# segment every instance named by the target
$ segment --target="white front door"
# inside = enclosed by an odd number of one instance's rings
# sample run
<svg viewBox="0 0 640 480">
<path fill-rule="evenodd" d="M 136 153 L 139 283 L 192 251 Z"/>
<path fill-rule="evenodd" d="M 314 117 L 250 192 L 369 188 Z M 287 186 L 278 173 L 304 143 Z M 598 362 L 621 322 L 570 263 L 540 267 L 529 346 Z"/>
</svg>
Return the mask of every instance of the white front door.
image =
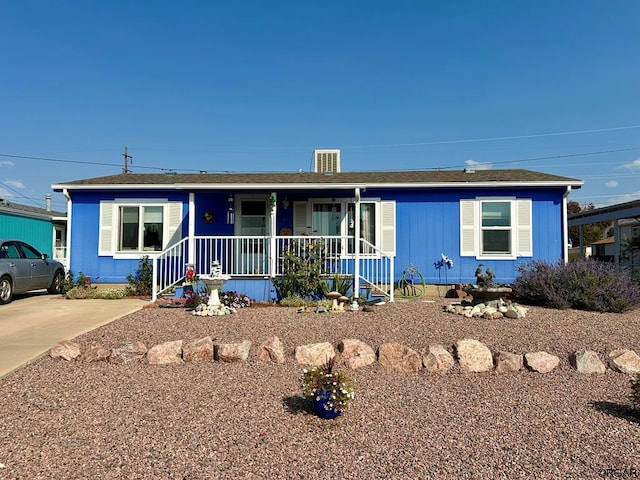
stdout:
<svg viewBox="0 0 640 480">
<path fill-rule="evenodd" d="M 236 203 L 235 235 L 239 237 L 236 249 L 236 271 L 241 274 L 254 275 L 263 275 L 268 273 L 268 258 L 267 251 L 270 232 L 270 221 L 268 209 L 268 196 L 245 196 L 237 195 Z"/>
</svg>

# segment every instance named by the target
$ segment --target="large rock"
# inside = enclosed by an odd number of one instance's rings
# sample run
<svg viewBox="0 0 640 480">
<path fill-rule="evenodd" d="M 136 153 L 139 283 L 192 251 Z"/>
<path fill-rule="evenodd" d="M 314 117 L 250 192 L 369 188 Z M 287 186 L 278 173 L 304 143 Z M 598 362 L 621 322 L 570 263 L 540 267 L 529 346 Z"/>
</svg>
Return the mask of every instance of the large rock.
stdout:
<svg viewBox="0 0 640 480">
<path fill-rule="evenodd" d="M 322 343 L 315 343 L 296 347 L 294 352 L 295 360 L 299 365 L 318 366 L 322 366 L 331 358 L 335 357 L 336 353 L 334 347 L 328 342 L 324 342 Z"/>
<path fill-rule="evenodd" d="M 277 336 L 272 336 L 265 340 L 260 346 L 257 354 L 260 361 L 266 363 L 284 364 L 285 362 L 284 346 Z"/>
<path fill-rule="evenodd" d="M 109 363 L 123 364 L 141 361 L 147 352 L 147 349 L 143 342 L 135 341 L 137 342 L 126 342 L 115 345 L 111 350 L 111 354 L 109 358 Z"/>
<path fill-rule="evenodd" d="M 170 341 L 159 344 L 152 347 L 148 350 L 146 355 L 148 364 L 156 365 L 179 364 L 183 363 L 182 354 L 182 348 L 183 340 L 176 340 L 174 341 Z"/>
<path fill-rule="evenodd" d="M 430 373 L 444 373 L 450 370 L 455 363 L 453 356 L 441 345 L 434 344 L 429 346 L 424 350 L 422 352 L 422 360 L 425 370 Z"/>
<path fill-rule="evenodd" d="M 598 373 L 603 373 L 607 370 L 605 364 L 601 361 L 596 352 L 588 350 L 580 350 L 571 355 L 570 362 L 578 372 L 587 374 Z"/>
<path fill-rule="evenodd" d="M 355 369 L 373 364 L 376 360 L 375 351 L 366 343 L 356 339 L 345 339 L 338 345 L 338 349 L 341 353 L 341 362 L 348 368 Z"/>
<path fill-rule="evenodd" d="M 535 372 L 543 374 L 548 373 L 557 367 L 561 360 L 556 356 L 544 351 L 525 353 L 525 362 L 528 368 Z"/>
<path fill-rule="evenodd" d="M 212 362 L 214 349 L 213 344 L 213 340 L 209 335 L 196 340 L 191 341 L 183 345 L 182 356 L 184 362 L 192 363 L 201 362 Z"/>
<path fill-rule="evenodd" d="M 220 344 L 215 347 L 215 356 L 216 360 L 228 363 L 241 361 L 242 362 L 246 361 L 248 358 L 251 346 L 251 342 L 249 340 L 245 340 L 240 343 L 234 343 Z"/>
<path fill-rule="evenodd" d="M 494 355 L 495 367 L 495 371 L 498 373 L 512 372 L 516 372 L 523 368 L 523 355 L 504 351 L 499 351 Z"/>
<path fill-rule="evenodd" d="M 94 342 L 92 342 L 85 348 L 79 358 L 84 361 L 89 363 L 93 362 L 102 361 L 107 361 L 111 352 L 101 344 Z"/>
<path fill-rule="evenodd" d="M 457 358 L 460 365 L 463 370 L 471 372 L 483 372 L 492 370 L 494 365 L 493 362 L 493 356 L 489 348 L 479 341 L 472 339 L 463 339 L 456 342 L 455 346 Z"/>
<path fill-rule="evenodd" d="M 621 349 L 612 351 L 609 355 L 609 363 L 611 368 L 616 371 L 627 374 L 631 374 L 640 373 L 640 357 L 632 350 Z"/>
<path fill-rule="evenodd" d="M 76 358 L 81 355 L 81 350 L 80 345 L 76 342 L 65 340 L 58 343 L 51 348 L 50 353 L 50 357 L 55 358 L 62 358 L 68 361 L 72 360 Z"/>
<path fill-rule="evenodd" d="M 418 372 L 422 367 L 422 359 L 419 353 L 406 346 L 394 342 L 392 343 L 386 343 L 381 345 L 378 350 L 378 360 L 380 364 L 388 368 L 405 372 Z"/>
</svg>

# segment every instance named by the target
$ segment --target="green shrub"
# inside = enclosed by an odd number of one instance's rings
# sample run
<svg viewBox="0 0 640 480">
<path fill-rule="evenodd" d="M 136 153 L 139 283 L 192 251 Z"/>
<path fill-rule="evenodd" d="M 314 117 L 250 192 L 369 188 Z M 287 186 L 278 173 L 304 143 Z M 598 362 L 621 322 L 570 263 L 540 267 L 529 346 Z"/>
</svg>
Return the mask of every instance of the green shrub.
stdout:
<svg viewBox="0 0 640 480">
<path fill-rule="evenodd" d="M 145 255 L 140 259 L 138 268 L 133 275 L 129 274 L 126 278 L 129 284 L 128 287 L 129 295 L 135 295 L 148 296 L 152 294 L 152 288 L 153 274 L 152 263 L 148 256 Z"/>
<path fill-rule="evenodd" d="M 324 282 L 322 286 L 323 288 L 323 292 L 325 295 L 329 292 L 333 290 L 339 292 L 344 295 L 348 296 L 351 289 L 352 289 L 353 279 L 351 276 L 340 275 L 339 273 L 335 273 L 330 283 L 329 281 Z"/>
<path fill-rule="evenodd" d="M 305 242 L 294 240 L 283 249 L 281 269 L 283 275 L 272 280 L 272 282 L 279 298 L 282 299 L 296 295 L 305 298 L 321 298 L 323 294 L 323 288 L 325 284 L 322 278 L 327 268 L 327 258 L 324 241 L 316 240 Z"/>
<path fill-rule="evenodd" d="M 621 313 L 640 305 L 640 287 L 632 281 L 628 273 L 616 264 L 584 259 L 575 262 L 550 264 L 543 261 L 533 261 L 519 267 L 519 274 L 513 285 L 513 297 L 524 303 L 546 306 L 559 309 L 570 308 L 592 311 Z"/>
<path fill-rule="evenodd" d="M 93 299 L 100 298 L 98 289 L 95 287 L 76 286 L 68 290 L 65 294 L 66 299 Z"/>
<path fill-rule="evenodd" d="M 287 307 L 297 307 L 308 306 L 310 302 L 295 294 L 294 294 L 284 298 L 280 301 L 280 305 Z"/>
<path fill-rule="evenodd" d="M 126 288 L 119 288 L 99 289 L 95 286 L 77 286 L 77 285 L 66 291 L 65 296 L 68 299 L 120 299 L 125 298 L 130 294 Z"/>
<path fill-rule="evenodd" d="M 78 277 L 74 281 L 74 276 L 73 272 L 69 270 L 66 274 L 63 285 L 64 291 L 67 292 L 75 288 L 89 288 L 91 287 L 87 277 L 81 272 L 78 273 Z"/>
<path fill-rule="evenodd" d="M 110 288 L 108 289 L 98 289 L 97 292 L 98 298 L 105 299 L 119 299 L 126 298 L 129 294 L 127 288 Z"/>
</svg>

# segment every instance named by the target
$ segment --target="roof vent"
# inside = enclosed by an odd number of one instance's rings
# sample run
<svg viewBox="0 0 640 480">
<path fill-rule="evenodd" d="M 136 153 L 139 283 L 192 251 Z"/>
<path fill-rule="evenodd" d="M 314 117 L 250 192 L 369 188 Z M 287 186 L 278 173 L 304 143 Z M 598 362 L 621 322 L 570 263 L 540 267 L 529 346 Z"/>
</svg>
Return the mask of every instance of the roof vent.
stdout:
<svg viewBox="0 0 640 480">
<path fill-rule="evenodd" d="M 340 149 L 330 149 L 322 150 L 316 149 L 314 152 L 314 172 L 319 173 L 336 172 L 336 173 L 340 172 Z"/>
</svg>

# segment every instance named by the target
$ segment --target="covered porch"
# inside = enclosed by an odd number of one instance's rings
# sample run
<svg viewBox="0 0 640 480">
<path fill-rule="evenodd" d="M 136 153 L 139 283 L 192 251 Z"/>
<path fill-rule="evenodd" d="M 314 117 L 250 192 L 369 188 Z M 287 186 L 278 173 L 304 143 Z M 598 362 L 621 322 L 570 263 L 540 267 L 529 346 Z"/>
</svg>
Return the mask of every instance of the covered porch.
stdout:
<svg viewBox="0 0 640 480">
<path fill-rule="evenodd" d="M 394 259 L 364 239 L 357 241 L 355 236 L 272 236 L 195 236 L 186 238 L 152 258 L 153 268 L 153 300 L 184 280 L 186 263 L 193 263 L 198 274 L 209 274 L 214 261 L 220 265 L 224 274 L 230 276 L 232 280 L 269 281 L 284 274 L 285 256 L 293 255 L 307 262 L 319 262 L 322 276 L 329 279 L 337 275 L 353 279 L 353 296 L 357 298 L 370 295 L 385 297 L 387 301 L 394 301 Z"/>
</svg>

